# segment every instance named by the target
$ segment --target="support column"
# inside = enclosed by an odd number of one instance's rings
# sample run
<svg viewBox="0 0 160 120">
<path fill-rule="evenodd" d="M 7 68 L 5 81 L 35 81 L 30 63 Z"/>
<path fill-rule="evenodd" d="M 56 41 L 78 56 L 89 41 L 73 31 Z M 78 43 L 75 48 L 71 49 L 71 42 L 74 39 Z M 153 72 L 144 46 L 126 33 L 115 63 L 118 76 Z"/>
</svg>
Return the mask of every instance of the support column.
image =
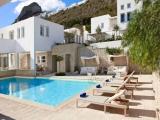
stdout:
<svg viewBox="0 0 160 120">
<path fill-rule="evenodd" d="M 15 62 L 16 66 L 16 69 L 19 69 L 20 64 L 19 61 L 19 53 L 16 53 L 16 64 Z"/>
<path fill-rule="evenodd" d="M 7 59 L 6 57 L 7 61 L 7 70 L 9 70 L 9 66 L 10 68 L 9 63 L 9 53 L 7 53 Z"/>
<path fill-rule="evenodd" d="M 0 52 L 0 72 L 2 69 L 2 54 Z"/>
<path fill-rule="evenodd" d="M 36 73 L 36 67 L 35 63 L 36 65 L 36 60 L 35 51 L 30 51 L 30 64 L 32 65 L 30 65 L 32 72 L 33 70 L 33 74 L 35 77 Z"/>
<path fill-rule="evenodd" d="M 13 56 L 10 54 L 8 54 L 8 67 L 9 69 L 12 68 L 12 61 L 11 63 L 12 59 L 11 57 Z"/>
<path fill-rule="evenodd" d="M 1 54 L 1 62 L 2 70 L 4 70 L 4 61 L 3 54 Z"/>
</svg>

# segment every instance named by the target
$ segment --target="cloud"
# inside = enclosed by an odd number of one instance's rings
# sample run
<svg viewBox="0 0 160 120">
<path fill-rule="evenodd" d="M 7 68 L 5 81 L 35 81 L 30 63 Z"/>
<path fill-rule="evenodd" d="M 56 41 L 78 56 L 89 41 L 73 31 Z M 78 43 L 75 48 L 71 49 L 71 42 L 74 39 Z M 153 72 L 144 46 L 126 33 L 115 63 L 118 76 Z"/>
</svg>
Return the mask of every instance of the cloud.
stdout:
<svg viewBox="0 0 160 120">
<path fill-rule="evenodd" d="M 13 2 L 18 2 L 18 4 L 15 9 L 14 12 L 17 14 L 19 14 L 24 6 L 26 6 L 32 3 L 33 2 L 37 2 L 41 7 L 43 11 L 48 11 L 53 10 L 62 9 L 66 7 L 66 4 L 61 0 L 13 0 L 10 2 L 15 3 Z"/>
</svg>

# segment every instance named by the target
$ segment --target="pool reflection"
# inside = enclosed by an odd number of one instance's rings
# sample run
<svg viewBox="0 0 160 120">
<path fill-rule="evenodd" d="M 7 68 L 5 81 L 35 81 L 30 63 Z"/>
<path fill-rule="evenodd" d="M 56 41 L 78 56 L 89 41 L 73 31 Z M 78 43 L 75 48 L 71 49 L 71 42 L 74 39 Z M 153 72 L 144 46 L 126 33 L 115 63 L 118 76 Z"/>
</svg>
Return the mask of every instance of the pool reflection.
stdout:
<svg viewBox="0 0 160 120">
<path fill-rule="evenodd" d="M 20 79 L 22 78 L 12 78 L 12 81 L 9 77 L 9 79 L 7 79 L 0 81 L 0 93 L 8 95 L 12 95 L 17 94 L 17 91 L 19 95 L 17 95 L 21 98 L 23 98 L 22 94 L 21 93 L 25 90 L 30 89 L 34 87 L 35 87 L 52 82 L 55 82 L 50 80 L 44 79 L 37 79 L 37 78 L 33 80 L 33 79 L 31 80 L 26 78 Z M 40 89 L 43 91 L 43 88 Z"/>
</svg>

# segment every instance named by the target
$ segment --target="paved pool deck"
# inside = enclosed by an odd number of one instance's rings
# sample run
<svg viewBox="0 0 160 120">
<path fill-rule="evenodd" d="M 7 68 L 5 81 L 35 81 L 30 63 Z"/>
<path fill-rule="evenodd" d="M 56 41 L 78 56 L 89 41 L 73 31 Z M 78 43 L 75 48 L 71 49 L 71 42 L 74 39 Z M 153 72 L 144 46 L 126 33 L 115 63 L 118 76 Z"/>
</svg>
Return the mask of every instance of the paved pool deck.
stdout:
<svg viewBox="0 0 160 120">
<path fill-rule="evenodd" d="M 133 100 L 130 100 L 130 110 L 128 111 L 128 115 L 126 118 L 123 114 L 123 111 L 120 109 L 111 109 L 105 114 L 103 111 L 103 106 L 99 106 L 90 104 L 85 104 L 86 108 L 76 108 L 75 100 L 66 105 L 60 109 L 56 111 L 51 109 L 45 109 L 42 107 L 38 107 L 13 100 L 5 98 L 0 96 L 0 120 L 156 120 L 155 105 L 154 95 L 152 83 L 152 79 L 153 79 L 151 75 L 138 75 L 139 79 L 139 85 L 135 91 Z M 98 75 L 96 78 L 98 79 Z M 82 105 L 84 106 L 83 102 Z"/>
</svg>

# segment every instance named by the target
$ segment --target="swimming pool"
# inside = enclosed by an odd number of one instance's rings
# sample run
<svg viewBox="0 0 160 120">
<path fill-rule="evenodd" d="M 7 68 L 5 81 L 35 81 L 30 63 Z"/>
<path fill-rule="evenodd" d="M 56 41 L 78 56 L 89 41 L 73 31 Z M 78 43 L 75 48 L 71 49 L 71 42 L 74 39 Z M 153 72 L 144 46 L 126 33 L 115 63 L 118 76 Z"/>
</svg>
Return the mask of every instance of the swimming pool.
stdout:
<svg viewBox="0 0 160 120">
<path fill-rule="evenodd" d="M 81 92 L 85 91 L 95 84 L 94 82 L 81 81 L 77 81 L 59 80 L 55 80 L 53 79 L 51 80 L 47 78 L 24 78 L 14 77 L 12 78 L 8 78 L 0 80 L 0 93 L 11 96 L 18 97 L 16 98 L 32 101 L 37 102 L 43 104 L 50 105 L 55 107 L 70 99 Z"/>
</svg>

